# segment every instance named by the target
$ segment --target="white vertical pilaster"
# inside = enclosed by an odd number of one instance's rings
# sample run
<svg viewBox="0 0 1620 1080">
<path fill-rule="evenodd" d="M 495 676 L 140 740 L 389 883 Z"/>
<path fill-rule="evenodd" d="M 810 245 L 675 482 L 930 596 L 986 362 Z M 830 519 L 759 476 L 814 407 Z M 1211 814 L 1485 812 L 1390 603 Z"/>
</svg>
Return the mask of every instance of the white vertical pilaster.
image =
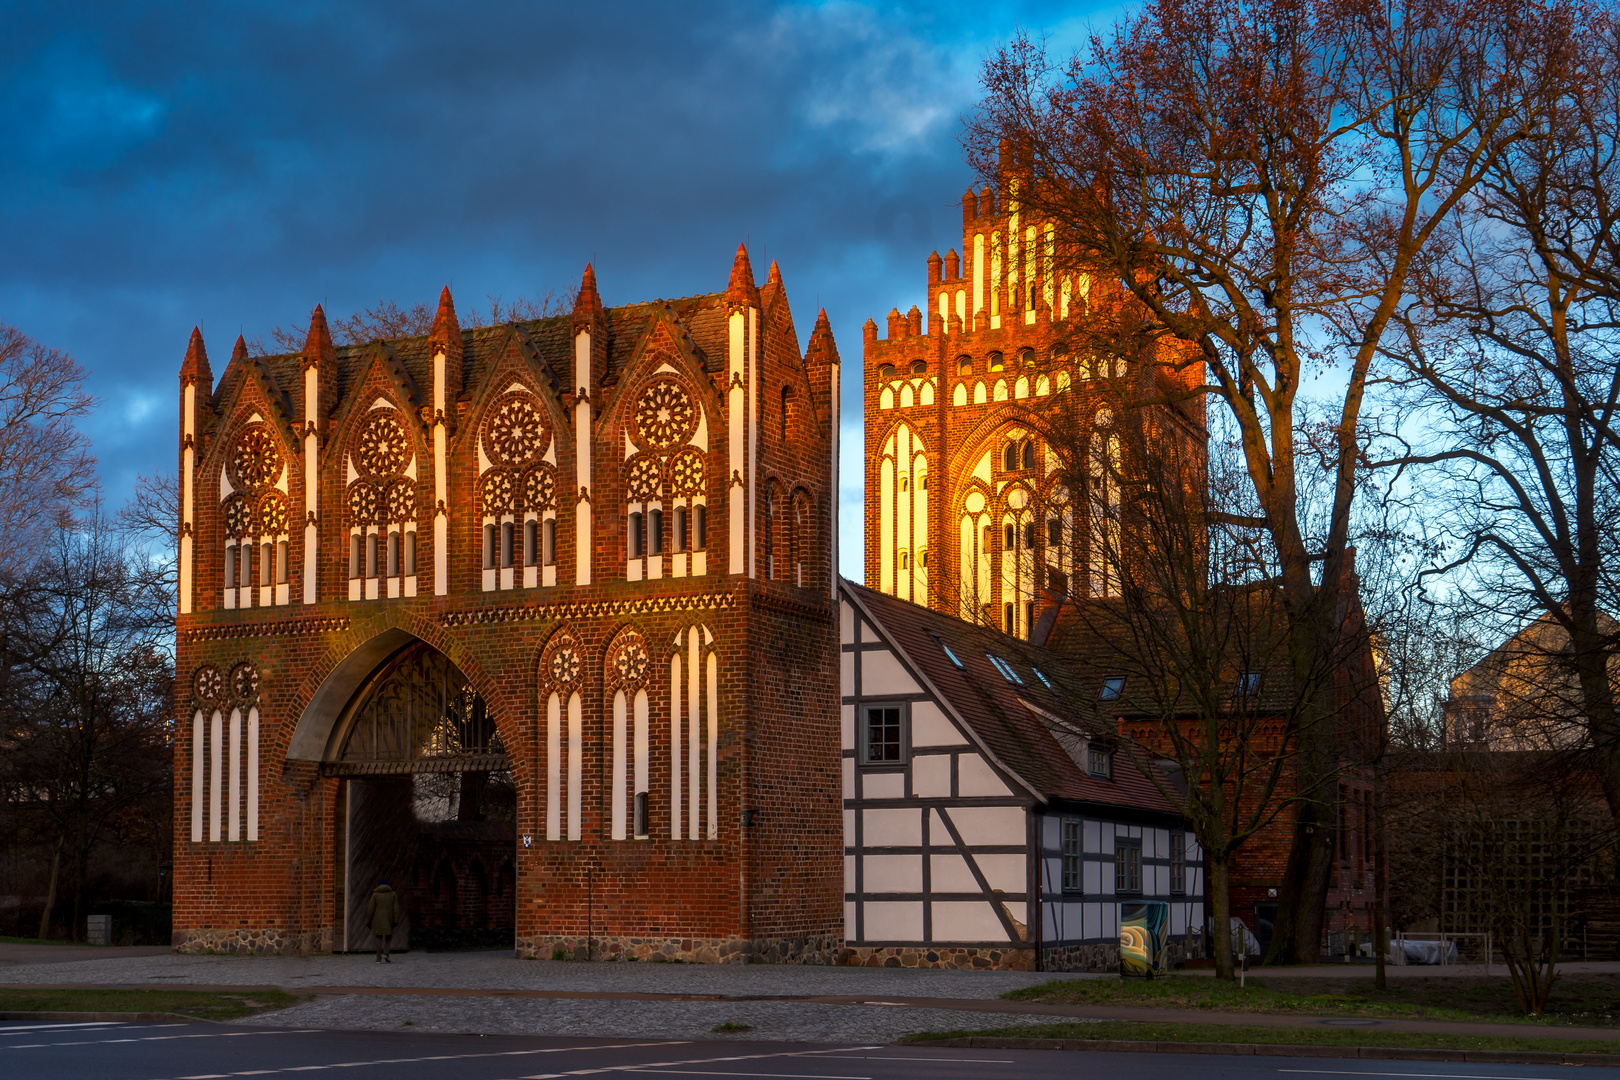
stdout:
<svg viewBox="0 0 1620 1080">
<path fill-rule="evenodd" d="M 210 771 L 210 798 L 208 832 L 209 841 L 220 842 L 223 807 L 223 715 L 216 709 L 211 716 L 209 747 Z"/>
<path fill-rule="evenodd" d="M 240 709 L 233 709 L 230 715 L 229 725 L 228 778 L 227 841 L 236 842 L 241 839 L 242 773 L 242 715 Z"/>
<path fill-rule="evenodd" d="M 757 474 L 759 462 L 758 430 L 759 389 L 757 345 L 757 308 L 748 307 L 746 345 L 748 372 L 747 380 L 748 420 L 748 453 L 745 476 L 747 481 L 748 531 L 747 541 L 749 578 L 758 577 L 756 562 L 759 544 L 757 533 L 757 499 L 758 495 Z"/>
<path fill-rule="evenodd" d="M 568 704 L 568 723 L 567 838 L 572 841 L 581 840 L 581 808 L 582 802 L 580 789 L 583 764 L 583 740 L 582 699 L 577 691 L 570 696 Z"/>
<path fill-rule="evenodd" d="M 743 479 L 747 466 L 744 458 L 745 388 L 745 352 L 746 318 L 742 311 L 733 311 L 729 317 L 727 418 L 728 422 L 728 464 L 727 469 L 729 574 L 745 573 L 746 526 Z"/>
<path fill-rule="evenodd" d="M 179 546 L 178 589 L 178 610 L 181 615 L 191 614 L 194 547 L 194 481 L 196 430 L 196 387 L 194 382 L 185 385 L 183 400 L 183 443 L 180 488 L 182 521 Z"/>
<path fill-rule="evenodd" d="M 193 734 L 191 829 L 191 842 L 203 842 L 204 805 L 206 794 L 205 781 L 206 759 L 206 723 L 203 711 L 199 710 L 194 713 Z"/>
<path fill-rule="evenodd" d="M 549 695 L 547 703 L 546 765 L 547 771 L 546 835 L 548 842 L 561 839 L 561 786 L 562 774 L 560 756 L 562 747 L 561 726 L 561 699 L 556 691 Z"/>
<path fill-rule="evenodd" d="M 592 471 L 591 424 L 591 333 L 586 329 L 575 336 L 575 370 L 576 398 L 574 422 L 575 429 L 576 499 L 576 536 L 575 553 L 577 585 L 591 585 L 591 567 L 594 550 L 591 493 Z"/>
<path fill-rule="evenodd" d="M 625 691 L 621 689 L 615 693 L 612 704 L 611 759 L 610 767 L 611 783 L 611 838 L 615 840 L 626 839 L 626 748 L 628 717 L 628 704 Z"/>
<path fill-rule="evenodd" d="M 247 793 L 246 838 L 250 843 L 258 840 L 259 814 L 259 735 L 260 719 L 258 707 L 254 706 L 249 710 L 247 729 Z"/>
<path fill-rule="evenodd" d="M 683 759 L 682 702 L 684 689 L 681 677 L 682 668 L 680 642 L 677 637 L 677 648 L 671 658 L 670 673 L 670 779 L 671 839 L 678 840 L 682 839 L 683 797 L 682 773 L 684 763 Z"/>
<path fill-rule="evenodd" d="M 304 478 L 303 490 L 305 527 L 304 532 L 302 583 L 303 587 L 303 604 L 313 604 L 318 601 L 319 521 L 319 493 L 318 489 L 319 445 L 317 418 L 323 405 L 319 398 L 318 368 L 312 364 L 304 368 L 305 427 L 303 440 Z"/>
<path fill-rule="evenodd" d="M 433 552 L 434 556 L 434 595 L 446 595 L 448 591 L 448 528 L 447 449 L 446 352 L 441 348 L 434 355 L 433 378 L 433 404 L 434 416 L 433 439 L 435 495 Z"/>
<path fill-rule="evenodd" d="M 838 597 L 840 536 L 839 514 L 840 442 L 841 407 L 840 394 L 840 365 L 834 362 L 831 366 L 830 488 L 827 496 L 830 500 L 831 520 L 829 582 L 830 596 L 836 601 Z"/>
<path fill-rule="evenodd" d="M 718 665 L 716 653 L 710 652 L 707 664 L 707 838 L 713 840 L 718 838 L 717 792 L 717 765 L 716 756 L 718 741 L 719 708 L 718 703 Z"/>
</svg>

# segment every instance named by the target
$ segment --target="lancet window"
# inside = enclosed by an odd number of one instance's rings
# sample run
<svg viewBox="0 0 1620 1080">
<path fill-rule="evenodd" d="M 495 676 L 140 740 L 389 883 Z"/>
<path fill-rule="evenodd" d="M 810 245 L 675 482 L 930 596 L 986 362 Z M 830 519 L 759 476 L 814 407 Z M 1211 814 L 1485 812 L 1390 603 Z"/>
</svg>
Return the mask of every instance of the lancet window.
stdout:
<svg viewBox="0 0 1620 1080">
<path fill-rule="evenodd" d="M 1088 572 L 1091 596 L 1105 597 L 1118 595 L 1119 581 L 1118 569 L 1121 543 L 1119 478 L 1120 448 L 1118 435 L 1113 429 L 1111 414 L 1103 409 L 1094 420 L 1089 455 L 1088 497 L 1091 522 L 1089 539 L 1090 555 Z"/>
<path fill-rule="evenodd" d="M 900 424 L 890 435 L 883 445 L 879 476 L 879 590 L 919 604 L 927 602 L 927 571 L 920 556 L 925 553 L 928 542 L 928 459 L 926 449 L 919 435 L 906 424 Z"/>
<path fill-rule="evenodd" d="M 491 591 L 554 586 L 557 582 L 557 446 L 531 394 L 516 384 L 491 408 L 484 423 L 479 449 L 479 495 L 483 591 Z"/>
<path fill-rule="evenodd" d="M 648 690 L 652 665 L 647 646 L 639 633 L 632 630 L 622 633 L 607 654 L 605 684 L 611 697 L 610 776 L 610 835 L 613 840 L 646 839 L 650 834 L 650 700 Z"/>
<path fill-rule="evenodd" d="M 258 671 L 245 661 L 232 668 L 228 676 L 212 665 L 204 665 L 194 672 L 191 685 L 193 709 L 191 747 L 191 842 L 255 842 L 259 839 L 260 757 L 260 692 Z"/>
<path fill-rule="evenodd" d="M 624 436 L 625 547 L 626 579 L 632 581 L 706 575 L 707 566 L 708 430 L 702 406 L 667 364 L 637 395 Z M 784 396 L 784 411 L 792 402 Z"/>
<path fill-rule="evenodd" d="M 693 841 L 718 838 L 717 792 L 717 754 L 719 725 L 718 664 L 714 635 L 706 625 L 698 624 L 676 633 L 670 660 L 670 839 Z"/>
<path fill-rule="evenodd" d="M 565 629 L 555 634 L 542 653 L 539 665 L 538 680 L 546 719 L 545 736 L 546 802 L 545 817 L 545 836 L 548 841 L 581 839 L 583 756 L 582 654 L 580 644 L 571 632 Z"/>
<path fill-rule="evenodd" d="M 347 562 L 350 601 L 417 595 L 418 532 L 417 461 L 402 412 L 380 398 L 359 428 L 347 458 L 349 483 L 346 494 L 348 515 Z"/>
<path fill-rule="evenodd" d="M 222 523 L 223 605 L 226 609 L 289 604 L 289 542 L 288 468 L 278 440 L 269 425 L 255 414 L 234 439 L 221 474 L 220 515 Z"/>
</svg>

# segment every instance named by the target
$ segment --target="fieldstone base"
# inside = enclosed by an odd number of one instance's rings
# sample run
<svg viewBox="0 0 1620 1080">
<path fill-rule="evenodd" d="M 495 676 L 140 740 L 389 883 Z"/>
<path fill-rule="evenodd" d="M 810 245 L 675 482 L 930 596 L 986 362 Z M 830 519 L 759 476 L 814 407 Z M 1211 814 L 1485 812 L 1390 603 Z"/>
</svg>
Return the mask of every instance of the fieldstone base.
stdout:
<svg viewBox="0 0 1620 1080">
<path fill-rule="evenodd" d="M 838 955 L 837 963 L 847 966 L 999 970 L 1036 971 L 1036 951 L 1032 948 L 948 946 L 906 946 L 902 947 L 846 947 Z"/>
<path fill-rule="evenodd" d="M 172 935 L 172 943 L 176 952 L 191 954 L 259 955 L 307 955 L 332 952 L 334 940 L 331 928 L 321 928 L 313 931 L 291 932 L 271 927 L 240 927 L 231 929 L 205 929 L 175 930 Z"/>
<path fill-rule="evenodd" d="M 842 937 L 828 935 L 769 939 L 750 939 L 731 937 L 722 939 L 633 937 L 629 936 L 601 937 L 565 936 L 516 940 L 516 953 L 519 958 L 538 959 L 725 964 L 763 963 L 786 964 L 835 964 Z"/>
<path fill-rule="evenodd" d="M 1117 972 L 1119 961 L 1119 950 L 1117 942 L 1098 943 L 1056 945 L 1046 946 L 1042 948 L 1043 970 L 1054 971 Z"/>
</svg>

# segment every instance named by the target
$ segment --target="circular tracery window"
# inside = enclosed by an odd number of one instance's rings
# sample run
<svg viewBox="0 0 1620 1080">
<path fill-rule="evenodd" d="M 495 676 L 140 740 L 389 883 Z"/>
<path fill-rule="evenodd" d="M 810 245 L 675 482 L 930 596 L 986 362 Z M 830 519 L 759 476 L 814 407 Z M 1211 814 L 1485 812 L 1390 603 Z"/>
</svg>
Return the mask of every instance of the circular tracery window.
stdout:
<svg viewBox="0 0 1620 1080">
<path fill-rule="evenodd" d="M 648 500 L 656 496 L 660 488 L 660 477 L 659 460 L 650 456 L 643 456 L 636 459 L 630 466 L 627 483 L 630 501 L 640 502 Z"/>
<path fill-rule="evenodd" d="M 230 685 L 233 698 L 242 703 L 248 703 L 256 694 L 259 682 L 258 670 L 250 663 L 244 662 L 237 665 L 231 672 Z"/>
<path fill-rule="evenodd" d="M 577 650 L 570 641 L 557 647 L 551 655 L 549 666 L 550 679 L 557 685 L 564 686 L 573 684 L 579 676 L 581 663 Z"/>
<path fill-rule="evenodd" d="M 217 701 L 223 689 L 223 677 L 217 668 L 211 665 L 205 665 L 197 670 L 194 677 L 194 694 L 200 702 L 211 704 Z"/>
<path fill-rule="evenodd" d="M 672 468 L 672 480 L 675 494 L 685 496 L 702 494 L 704 486 L 704 454 L 694 448 L 683 451 L 674 457 Z"/>
<path fill-rule="evenodd" d="M 513 490 L 512 474 L 503 470 L 495 469 L 484 474 L 481 485 L 485 513 L 493 515 L 507 513 L 512 510 Z"/>
<path fill-rule="evenodd" d="M 384 510 L 387 523 L 400 523 L 415 519 L 415 484 L 407 478 L 395 482 L 388 487 L 384 500 Z"/>
<path fill-rule="evenodd" d="M 655 448 L 666 449 L 688 438 L 695 426 L 697 411 L 689 395 L 678 383 L 670 380 L 661 380 L 650 384 L 642 393 L 636 405 L 636 423 L 642 442 Z"/>
<path fill-rule="evenodd" d="M 261 501 L 259 508 L 259 534 L 264 537 L 287 533 L 289 517 L 285 498 L 278 492 L 272 492 Z"/>
<path fill-rule="evenodd" d="M 349 493 L 349 507 L 354 525 L 367 525 L 377 523 L 378 497 L 376 488 L 367 483 L 359 482 L 351 486 Z"/>
<path fill-rule="evenodd" d="M 279 478 L 282 468 L 281 457 L 274 438 L 266 426 L 254 423 L 242 431 L 229 458 L 230 479 L 236 488 L 252 490 L 275 482 Z"/>
<path fill-rule="evenodd" d="M 540 455 L 545 449 L 545 428 L 540 414 L 526 397 L 513 396 L 498 405 L 489 423 L 485 445 L 495 460 L 506 465 L 520 464 Z"/>
<path fill-rule="evenodd" d="M 525 477 L 523 492 L 524 508 L 530 511 L 538 511 L 551 508 L 555 505 L 556 489 L 556 479 L 554 470 L 549 466 L 542 465 L 531 470 Z"/>
<path fill-rule="evenodd" d="M 370 476 L 379 477 L 391 476 L 402 468 L 411 455 L 406 432 L 390 410 L 377 410 L 375 415 L 365 424 L 358 441 L 358 457 L 361 468 Z"/>
<path fill-rule="evenodd" d="M 639 641 L 632 640 L 619 647 L 614 657 L 613 668 L 625 683 L 633 684 L 640 682 L 647 672 L 650 660 L 645 646 Z"/>
<path fill-rule="evenodd" d="M 228 498 L 223 506 L 224 523 L 227 536 L 238 537 L 249 535 L 252 529 L 253 520 L 252 507 L 242 495 L 238 494 Z"/>
</svg>

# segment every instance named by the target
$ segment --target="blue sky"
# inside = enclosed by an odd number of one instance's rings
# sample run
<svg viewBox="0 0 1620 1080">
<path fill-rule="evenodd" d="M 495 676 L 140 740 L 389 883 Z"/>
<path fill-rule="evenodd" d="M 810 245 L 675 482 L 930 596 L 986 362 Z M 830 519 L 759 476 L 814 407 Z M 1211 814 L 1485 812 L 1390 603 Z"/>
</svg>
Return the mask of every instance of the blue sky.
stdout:
<svg viewBox="0 0 1620 1080">
<path fill-rule="evenodd" d="M 101 406 L 89 422 L 109 502 L 121 502 L 137 472 L 173 471 L 176 374 L 192 325 L 201 325 L 218 371 L 238 333 L 267 337 L 273 325 L 303 325 L 316 302 L 338 317 L 381 300 L 432 302 L 448 282 L 461 306 L 553 290 L 571 293 L 589 260 L 609 305 L 723 289 L 737 242 L 747 241 L 758 273 L 778 259 L 803 337 L 824 304 L 845 359 L 842 569 L 860 579 L 860 324 L 922 301 L 928 252 L 958 243 L 960 194 L 971 180 L 956 140 L 986 53 L 1020 27 L 1043 33 L 1063 52 L 1119 9 L 1083 3 L 863 4 L 428 4 L 394 1 L 373 4 L 0 4 L 0 305 L 0 319 L 80 359 Z"/>
</svg>

